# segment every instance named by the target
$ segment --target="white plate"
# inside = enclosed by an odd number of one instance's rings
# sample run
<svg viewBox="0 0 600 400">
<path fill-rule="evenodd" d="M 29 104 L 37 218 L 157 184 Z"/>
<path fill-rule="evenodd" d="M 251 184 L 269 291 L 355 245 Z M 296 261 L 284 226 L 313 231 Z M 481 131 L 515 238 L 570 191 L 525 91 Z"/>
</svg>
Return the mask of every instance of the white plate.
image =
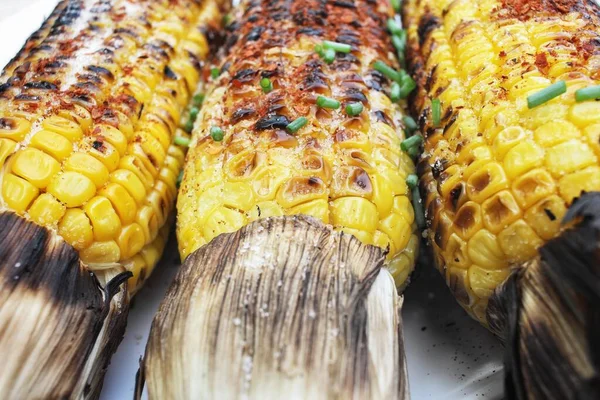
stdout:
<svg viewBox="0 0 600 400">
<path fill-rule="evenodd" d="M 438 273 L 431 268 L 422 268 L 407 291 L 404 309 L 405 335 L 411 393 L 414 400 L 428 399 L 443 400 L 474 399 L 498 400 L 502 398 L 502 347 L 491 334 L 470 318 L 455 302 Z M 113 358 L 105 380 L 101 400 L 131 399 L 133 394 L 134 378 L 138 368 L 138 360 L 142 356 L 152 318 L 169 284 L 177 271 L 178 257 L 174 250 L 170 250 L 147 283 L 134 300 L 129 316 L 128 327 L 123 341 Z M 0 65 L 5 65 L 18 51 L 29 34 L 39 27 L 43 20 L 53 10 L 56 0 L 30 0 L 26 1 L 0 0 Z"/>
</svg>

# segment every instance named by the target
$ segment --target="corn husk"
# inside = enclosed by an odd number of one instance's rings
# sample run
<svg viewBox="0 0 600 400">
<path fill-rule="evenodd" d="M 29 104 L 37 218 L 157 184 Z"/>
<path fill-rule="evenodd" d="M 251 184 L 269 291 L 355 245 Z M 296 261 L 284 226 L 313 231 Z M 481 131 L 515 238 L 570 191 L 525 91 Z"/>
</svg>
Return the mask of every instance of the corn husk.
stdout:
<svg viewBox="0 0 600 400">
<path fill-rule="evenodd" d="M 291 399 L 402 399 L 408 397 L 408 391 L 400 312 L 402 300 L 397 294 L 392 276 L 382 267 L 385 255 L 381 249 L 363 244 L 350 235 L 337 233 L 311 217 L 297 216 L 269 218 L 257 221 L 234 233 L 221 235 L 192 254 L 184 263 L 154 319 L 143 365 L 150 399 L 236 399 L 240 398 L 269 399 L 284 398 Z"/>
<path fill-rule="evenodd" d="M 131 274 L 114 272 L 110 275 L 100 276 L 100 281 L 82 265 L 76 251 L 53 232 L 39 226 L 9 212 L 2 212 L 0 216 L 0 353 L 2 357 L 2 367 L 0 375 L 0 399 L 13 399 L 97 398 L 99 394 L 103 377 L 109 361 L 124 333 L 128 310 L 128 297 L 123 283 Z"/>
</svg>

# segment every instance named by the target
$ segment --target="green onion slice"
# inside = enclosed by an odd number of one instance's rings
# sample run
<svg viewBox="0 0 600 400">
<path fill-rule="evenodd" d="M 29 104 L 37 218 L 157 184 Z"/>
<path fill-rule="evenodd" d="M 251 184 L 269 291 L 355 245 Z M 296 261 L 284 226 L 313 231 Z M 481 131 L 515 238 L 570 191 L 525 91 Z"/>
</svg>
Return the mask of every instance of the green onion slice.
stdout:
<svg viewBox="0 0 600 400">
<path fill-rule="evenodd" d="M 387 21 L 387 27 L 391 34 L 394 35 L 400 35 L 402 31 L 402 28 L 393 18 L 389 18 Z"/>
<path fill-rule="evenodd" d="M 432 99 L 431 104 L 432 121 L 433 125 L 434 128 L 438 128 L 440 126 L 441 122 L 441 103 L 439 99 Z"/>
<path fill-rule="evenodd" d="M 576 101 L 578 102 L 582 102 L 590 100 L 599 100 L 600 98 L 600 85 L 596 85 L 598 86 L 592 86 L 580 89 L 575 92 Z"/>
<path fill-rule="evenodd" d="M 179 146 L 185 147 L 189 147 L 191 141 L 189 138 L 181 136 L 176 136 L 174 140 L 174 143 Z"/>
<path fill-rule="evenodd" d="M 346 114 L 352 117 L 356 116 L 362 113 L 363 109 L 363 104 L 359 102 L 357 102 L 353 103 L 347 104 L 346 109 Z"/>
<path fill-rule="evenodd" d="M 300 117 L 290 123 L 286 126 L 286 130 L 291 133 L 295 133 L 300 129 L 307 124 L 308 120 L 306 117 Z"/>
<path fill-rule="evenodd" d="M 331 49 L 328 49 L 324 50 L 324 54 L 323 58 L 326 63 L 329 64 L 333 63 L 335 59 L 336 54 L 335 50 Z"/>
<path fill-rule="evenodd" d="M 373 68 L 377 71 L 381 73 L 389 79 L 393 81 L 400 82 L 400 73 L 386 64 L 385 62 L 379 60 L 374 63 Z"/>
<path fill-rule="evenodd" d="M 317 105 L 322 108 L 334 109 L 338 109 L 341 105 L 340 102 L 334 99 L 323 96 L 318 96 L 317 99 Z"/>
<path fill-rule="evenodd" d="M 396 82 L 392 82 L 391 87 L 390 94 L 390 98 L 392 102 L 397 102 L 401 97 L 401 89 L 400 85 Z"/>
<path fill-rule="evenodd" d="M 271 80 L 268 78 L 265 77 L 260 80 L 260 85 L 264 93 L 268 93 L 272 91 L 273 90 L 273 86 Z"/>
<path fill-rule="evenodd" d="M 210 132 L 211 138 L 215 141 L 219 142 L 223 140 L 224 136 L 224 132 L 223 131 L 220 127 L 214 126 L 212 128 L 211 126 Z"/>
<path fill-rule="evenodd" d="M 423 140 L 422 136 L 418 135 L 414 135 L 406 139 L 401 142 L 401 149 L 406 152 L 410 152 L 409 151 L 414 148 L 418 149 L 419 148 L 423 141 Z"/>
<path fill-rule="evenodd" d="M 210 70 L 211 75 L 212 79 L 217 79 L 219 77 L 220 73 L 220 69 L 217 67 L 212 67 Z"/>
<path fill-rule="evenodd" d="M 346 53 L 350 53 L 351 49 L 351 45 L 346 44 L 332 41 L 325 40 L 324 42 L 323 40 L 323 47 L 326 49 L 331 49 L 335 51 L 335 52 Z"/>
<path fill-rule="evenodd" d="M 418 126 L 415 120 L 411 117 L 407 115 L 403 117 L 403 122 L 407 133 L 411 134 L 418 130 Z"/>
<path fill-rule="evenodd" d="M 531 109 L 541 105 L 559 96 L 567 91 L 567 86 L 565 81 L 559 81 L 527 97 L 528 108 Z"/>
<path fill-rule="evenodd" d="M 418 184 L 418 178 L 416 174 L 411 174 L 407 177 L 406 182 L 408 186 L 411 190 L 416 188 Z"/>
</svg>

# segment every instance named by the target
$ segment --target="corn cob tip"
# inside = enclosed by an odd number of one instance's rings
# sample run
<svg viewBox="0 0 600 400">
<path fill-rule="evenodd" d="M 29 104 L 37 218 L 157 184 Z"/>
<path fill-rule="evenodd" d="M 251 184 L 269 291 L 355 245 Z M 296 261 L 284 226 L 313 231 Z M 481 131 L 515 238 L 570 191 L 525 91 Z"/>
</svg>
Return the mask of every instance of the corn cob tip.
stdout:
<svg viewBox="0 0 600 400">
<path fill-rule="evenodd" d="M 315 218 L 303 216 L 285 216 L 258 220 L 233 233 L 221 234 L 187 258 L 154 319 L 146 352 L 143 371 L 147 379 L 149 398 L 273 398 L 290 392 L 294 398 L 375 398 L 398 399 L 407 398 L 407 383 L 400 315 L 401 299 L 397 294 L 393 278 L 382 266 L 386 255 L 382 249 L 364 244 L 351 235 L 335 231 Z"/>
<path fill-rule="evenodd" d="M 123 336 L 127 317 L 127 303 L 126 286 L 121 283 L 132 274 L 114 276 L 100 274 L 108 282 L 103 289 L 97 279 L 82 266 L 77 252 L 54 232 L 24 219 L 11 212 L 1 212 L 0 217 L 0 301 L 2 307 L 0 314 L 0 352 L 3 356 L 3 368 L 0 377 L 0 398 L 85 398 L 97 396 L 102 385 L 102 379 L 110 358 Z M 40 374 L 40 365 L 45 367 L 44 373 Z"/>
</svg>

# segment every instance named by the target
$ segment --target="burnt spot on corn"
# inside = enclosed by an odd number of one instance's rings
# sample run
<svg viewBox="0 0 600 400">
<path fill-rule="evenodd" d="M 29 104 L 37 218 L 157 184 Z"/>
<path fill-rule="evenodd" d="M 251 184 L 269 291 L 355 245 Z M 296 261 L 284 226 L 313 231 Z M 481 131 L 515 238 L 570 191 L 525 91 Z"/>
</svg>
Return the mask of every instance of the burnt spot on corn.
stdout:
<svg viewBox="0 0 600 400">
<path fill-rule="evenodd" d="M 287 117 L 283 115 L 279 115 L 275 114 L 276 115 L 268 115 L 258 120 L 255 124 L 254 129 L 260 131 L 260 130 L 273 129 L 279 128 L 280 129 L 285 129 L 287 125 L 291 122 Z"/>
<path fill-rule="evenodd" d="M 178 79 L 178 77 L 176 73 L 167 65 L 164 69 L 164 76 L 168 79 L 174 80 Z"/>
<path fill-rule="evenodd" d="M 232 113 L 230 121 L 233 125 L 244 119 L 250 118 L 256 114 L 256 110 L 253 108 L 238 108 Z"/>
<path fill-rule="evenodd" d="M 436 28 L 440 26 L 440 21 L 438 17 L 430 13 L 426 13 L 420 17 L 418 25 L 418 29 L 419 45 L 422 47 L 425 42 L 429 36 Z"/>
<path fill-rule="evenodd" d="M 492 14 L 495 18 L 500 19 L 516 18 L 522 21 L 526 21 L 532 18 L 557 15 L 564 15 L 573 12 L 580 12 L 585 19 L 597 18 L 600 13 L 600 8 L 594 1 L 582 0 L 501 0 L 501 6 L 494 10 Z"/>
</svg>

